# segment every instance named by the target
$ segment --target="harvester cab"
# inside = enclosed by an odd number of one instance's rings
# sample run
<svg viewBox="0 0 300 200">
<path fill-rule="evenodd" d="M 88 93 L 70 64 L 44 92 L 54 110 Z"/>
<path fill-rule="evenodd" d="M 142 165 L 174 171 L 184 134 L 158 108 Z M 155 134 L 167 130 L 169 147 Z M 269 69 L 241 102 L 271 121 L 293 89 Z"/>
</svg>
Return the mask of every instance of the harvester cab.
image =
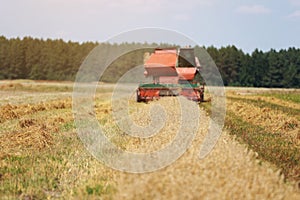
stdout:
<svg viewBox="0 0 300 200">
<path fill-rule="evenodd" d="M 197 57 L 195 57 L 193 48 L 182 48 L 178 49 L 174 48 L 166 48 L 162 49 L 158 48 L 145 60 L 144 65 L 145 70 L 144 75 L 147 77 L 153 77 L 153 83 L 148 83 L 140 84 L 136 92 L 138 102 L 144 101 L 145 102 L 165 96 L 176 96 L 181 95 L 191 100 L 198 102 L 204 101 L 204 85 L 205 84 L 201 85 L 199 80 L 196 78 L 200 76 L 200 63 Z"/>
</svg>

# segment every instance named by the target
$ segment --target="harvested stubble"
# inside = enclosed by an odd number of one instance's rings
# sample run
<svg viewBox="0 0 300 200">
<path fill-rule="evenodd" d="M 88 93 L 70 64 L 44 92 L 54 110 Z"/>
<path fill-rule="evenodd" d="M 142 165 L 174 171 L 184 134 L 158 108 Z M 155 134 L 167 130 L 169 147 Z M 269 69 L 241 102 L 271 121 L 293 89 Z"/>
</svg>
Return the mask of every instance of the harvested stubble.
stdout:
<svg viewBox="0 0 300 200">
<path fill-rule="evenodd" d="M 54 139 L 52 134 L 59 131 L 58 125 L 65 122 L 66 120 L 60 117 L 51 118 L 46 120 L 40 118 L 36 119 L 32 118 L 23 118 L 19 119 L 18 124 L 20 128 L 12 132 L 4 133 L 0 136 L 0 158 L 10 155 L 19 155 L 23 154 L 27 151 L 28 152 L 36 150 L 41 150 L 50 146 L 54 143 Z"/>
<path fill-rule="evenodd" d="M 10 155 L 19 155 L 24 153 L 24 151 L 33 150 L 42 150 L 42 149 L 50 146 L 53 142 L 53 138 L 49 129 L 49 128 L 43 125 L 41 126 L 34 125 L 34 126 L 27 127 L 21 130 L 16 132 L 8 133 L 0 137 L 0 147 L 1 149 L 0 154 L 0 158 Z"/>
</svg>

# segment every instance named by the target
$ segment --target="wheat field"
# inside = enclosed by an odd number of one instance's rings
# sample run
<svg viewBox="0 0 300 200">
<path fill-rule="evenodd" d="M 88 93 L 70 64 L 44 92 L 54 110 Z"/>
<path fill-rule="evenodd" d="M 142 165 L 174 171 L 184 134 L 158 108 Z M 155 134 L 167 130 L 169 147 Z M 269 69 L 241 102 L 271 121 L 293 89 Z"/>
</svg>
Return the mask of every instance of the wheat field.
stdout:
<svg viewBox="0 0 300 200">
<path fill-rule="evenodd" d="M 197 130 L 191 145 L 188 149 L 180 158 L 170 165 L 157 171 L 139 174 L 122 172 L 108 167 L 90 154 L 87 150 L 77 134 L 72 111 L 72 83 L 51 83 L 22 80 L 20 81 L 0 81 L 0 199 L 7 199 L 300 199 L 300 125 L 299 119 L 300 113 L 299 90 L 279 90 L 236 88 L 227 88 L 227 114 L 222 134 L 212 152 L 205 159 L 199 159 L 199 150 L 207 133 L 210 120 L 210 101 L 198 105 L 200 113 L 199 117 L 201 126 Z M 166 120 L 163 128 L 155 136 L 143 139 L 128 136 L 118 128 L 112 116 L 113 108 L 110 101 L 114 86 L 108 84 L 97 90 L 94 107 L 97 121 L 108 130 L 106 136 L 122 150 L 147 153 L 163 148 L 173 140 L 177 132 L 181 114 L 176 97 L 168 97 L 148 103 L 136 103 L 134 98 L 128 101 L 130 115 L 135 123 L 141 126 L 147 126 L 151 121 L 151 107 L 157 105 L 164 109 L 166 114 Z M 210 94 L 206 94 L 207 100 Z"/>
</svg>

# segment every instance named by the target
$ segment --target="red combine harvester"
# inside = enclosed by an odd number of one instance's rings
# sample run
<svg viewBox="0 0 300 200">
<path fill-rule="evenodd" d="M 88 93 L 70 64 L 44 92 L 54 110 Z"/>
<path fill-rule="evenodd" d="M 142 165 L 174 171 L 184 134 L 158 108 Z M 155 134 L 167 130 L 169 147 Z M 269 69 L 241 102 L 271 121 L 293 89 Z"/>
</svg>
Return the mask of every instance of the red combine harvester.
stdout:
<svg viewBox="0 0 300 200">
<path fill-rule="evenodd" d="M 200 63 L 197 57 L 195 57 L 193 48 L 181 48 L 177 50 L 176 48 L 169 48 L 165 49 L 155 49 L 154 53 L 151 54 L 147 60 L 145 60 L 144 66 L 145 70 L 144 74 L 146 77 L 153 76 L 153 83 L 140 84 L 137 90 L 137 102 L 146 102 L 150 100 L 157 99 L 163 96 L 176 96 L 181 95 L 186 97 L 191 100 L 198 102 L 204 101 L 204 84 L 200 86 L 200 81 L 195 77 L 200 77 L 196 75 L 200 75 Z"/>
</svg>

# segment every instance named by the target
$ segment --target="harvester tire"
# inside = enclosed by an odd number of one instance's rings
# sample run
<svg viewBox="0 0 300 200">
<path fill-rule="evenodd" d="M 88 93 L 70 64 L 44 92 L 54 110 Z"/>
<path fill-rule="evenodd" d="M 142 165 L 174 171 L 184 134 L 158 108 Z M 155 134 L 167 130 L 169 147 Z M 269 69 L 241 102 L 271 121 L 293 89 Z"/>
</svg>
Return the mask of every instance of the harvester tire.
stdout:
<svg viewBox="0 0 300 200">
<path fill-rule="evenodd" d="M 204 93 L 200 94 L 200 102 L 204 102 L 204 94 L 202 94 Z"/>
<path fill-rule="evenodd" d="M 137 93 L 136 101 L 139 102 L 141 102 L 142 101 L 140 96 L 138 92 Z"/>
</svg>

